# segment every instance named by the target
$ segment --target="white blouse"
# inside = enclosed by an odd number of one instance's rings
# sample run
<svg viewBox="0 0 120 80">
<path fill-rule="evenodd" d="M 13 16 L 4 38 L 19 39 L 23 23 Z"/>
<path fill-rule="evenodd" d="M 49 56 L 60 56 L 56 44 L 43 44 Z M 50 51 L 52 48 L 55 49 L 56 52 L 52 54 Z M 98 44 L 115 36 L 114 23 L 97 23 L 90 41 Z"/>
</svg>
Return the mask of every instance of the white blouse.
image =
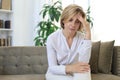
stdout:
<svg viewBox="0 0 120 80">
<path fill-rule="evenodd" d="M 83 38 L 81 33 L 79 32 L 78 31 L 75 37 L 74 36 L 73 42 L 71 46 L 71 48 L 69 48 L 69 47 L 66 40 L 65 36 L 63 34 L 62 30 L 57 30 L 57 31 L 53 33 L 48 37 L 47 42 L 47 51 L 48 63 L 48 67 L 49 65 L 47 73 L 60 74 L 66 75 L 64 74 L 66 74 L 65 70 L 65 66 L 68 64 L 70 64 L 74 63 L 78 61 L 87 62 L 88 64 L 90 57 L 91 53 L 91 49 L 92 43 L 91 45 L 91 40 L 86 40 Z"/>
</svg>

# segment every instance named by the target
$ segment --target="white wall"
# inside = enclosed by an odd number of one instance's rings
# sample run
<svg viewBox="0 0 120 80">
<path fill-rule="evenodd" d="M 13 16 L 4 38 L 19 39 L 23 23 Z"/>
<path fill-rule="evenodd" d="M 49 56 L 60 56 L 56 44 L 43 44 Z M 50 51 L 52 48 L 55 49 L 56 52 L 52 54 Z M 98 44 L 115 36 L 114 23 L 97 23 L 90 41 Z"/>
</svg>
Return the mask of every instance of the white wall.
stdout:
<svg viewBox="0 0 120 80">
<path fill-rule="evenodd" d="M 106 41 L 115 40 L 115 45 L 120 45 L 120 36 L 119 38 L 120 32 L 120 19 L 119 21 L 120 17 L 120 9 L 119 11 L 120 4 L 119 6 L 120 1 L 118 0 L 91 0 L 92 14 L 92 15 L 94 18 L 94 29 L 93 40 L 98 41 L 96 40 Z"/>
<path fill-rule="evenodd" d="M 34 40 L 33 42 L 35 35 L 35 28 L 37 24 L 40 19 L 39 17 L 40 7 L 41 9 L 40 5 L 45 2 L 42 1 L 41 3 L 41 0 L 13 0 L 13 28 L 12 26 L 13 30 L 13 41 L 12 39 L 13 46 L 33 46 L 34 44 Z"/>
<path fill-rule="evenodd" d="M 71 3 L 77 4 L 83 7 L 84 10 L 87 10 L 89 2 L 89 0 L 62 0 L 62 6 L 63 8 L 69 5 L 69 4 L 73 4 Z"/>
</svg>

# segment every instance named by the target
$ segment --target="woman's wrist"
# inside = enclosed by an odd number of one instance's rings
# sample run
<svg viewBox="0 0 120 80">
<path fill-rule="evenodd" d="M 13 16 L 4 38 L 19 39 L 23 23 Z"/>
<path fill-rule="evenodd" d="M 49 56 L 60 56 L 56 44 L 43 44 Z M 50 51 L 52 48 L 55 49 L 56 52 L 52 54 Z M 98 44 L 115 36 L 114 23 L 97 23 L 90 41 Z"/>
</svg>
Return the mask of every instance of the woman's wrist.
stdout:
<svg viewBox="0 0 120 80">
<path fill-rule="evenodd" d="M 85 33 L 84 31 L 85 37 L 85 39 L 91 40 L 91 33 L 90 26 L 88 26 L 84 29 Z"/>
<path fill-rule="evenodd" d="M 66 65 L 66 74 L 72 74 L 73 73 L 72 70 L 72 66 L 70 65 Z"/>
<path fill-rule="evenodd" d="M 85 34 L 85 39 L 90 40 L 91 40 L 91 32 L 90 31 L 86 31 Z"/>
</svg>

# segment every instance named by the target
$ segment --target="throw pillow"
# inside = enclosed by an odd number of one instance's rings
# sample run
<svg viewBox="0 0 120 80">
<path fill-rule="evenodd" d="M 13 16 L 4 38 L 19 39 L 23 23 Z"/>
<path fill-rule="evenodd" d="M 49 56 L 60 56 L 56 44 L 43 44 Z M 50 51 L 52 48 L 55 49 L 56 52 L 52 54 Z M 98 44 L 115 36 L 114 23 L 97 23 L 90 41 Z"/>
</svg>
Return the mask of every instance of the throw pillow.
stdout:
<svg viewBox="0 0 120 80">
<path fill-rule="evenodd" d="M 116 41 L 112 40 L 114 41 L 101 42 L 100 49 L 99 57 L 98 68 L 99 72 L 108 74 L 111 73 L 111 69 L 112 59 L 113 52 L 114 42 Z"/>
<path fill-rule="evenodd" d="M 100 44 L 102 42 L 98 41 L 96 42 L 92 42 L 91 56 L 90 61 L 91 72 L 94 73 L 98 73 L 98 60 L 99 56 Z"/>
</svg>

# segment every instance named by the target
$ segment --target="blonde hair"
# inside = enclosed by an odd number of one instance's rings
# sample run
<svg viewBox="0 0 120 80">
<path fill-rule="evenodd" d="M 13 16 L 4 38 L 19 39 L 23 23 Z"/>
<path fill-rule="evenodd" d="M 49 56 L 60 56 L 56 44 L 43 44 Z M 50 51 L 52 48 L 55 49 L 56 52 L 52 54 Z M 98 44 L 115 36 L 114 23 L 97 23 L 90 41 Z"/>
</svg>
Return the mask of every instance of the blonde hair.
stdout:
<svg viewBox="0 0 120 80">
<path fill-rule="evenodd" d="M 86 16 L 82 8 L 82 7 L 79 6 L 75 4 L 70 4 L 72 5 L 68 5 L 63 11 L 61 16 L 60 23 L 61 26 L 64 30 L 64 25 L 63 21 L 67 21 L 74 16 L 78 14 L 81 14 L 84 19 L 85 19 Z M 83 26 L 81 25 L 80 25 L 79 29 Z"/>
</svg>

